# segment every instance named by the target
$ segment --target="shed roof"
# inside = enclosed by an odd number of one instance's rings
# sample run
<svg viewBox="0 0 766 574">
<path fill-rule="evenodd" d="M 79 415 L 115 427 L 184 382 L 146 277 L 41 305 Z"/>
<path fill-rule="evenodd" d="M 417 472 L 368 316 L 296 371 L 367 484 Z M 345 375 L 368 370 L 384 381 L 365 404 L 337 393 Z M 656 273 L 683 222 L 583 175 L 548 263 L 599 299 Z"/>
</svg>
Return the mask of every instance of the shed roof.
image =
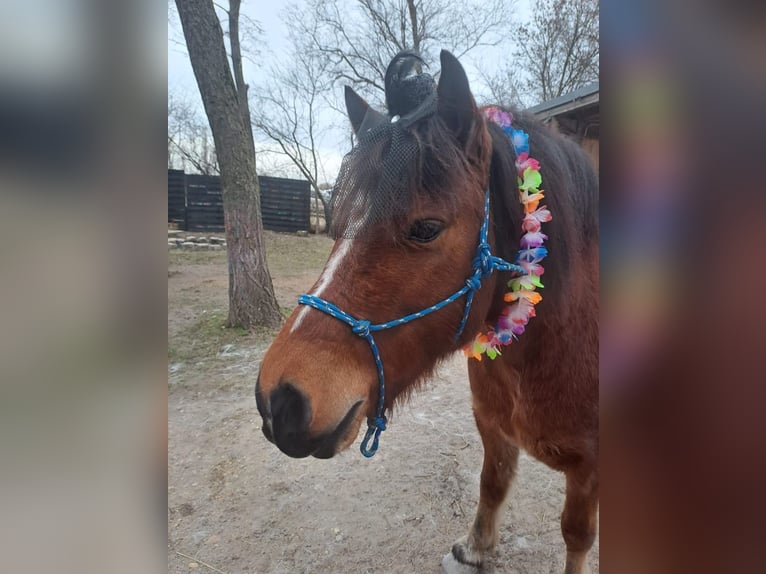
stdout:
<svg viewBox="0 0 766 574">
<path fill-rule="evenodd" d="M 599 82 L 595 81 L 563 95 L 532 107 L 527 110 L 542 119 L 547 119 L 561 114 L 567 112 L 579 109 L 599 102 Z"/>
</svg>

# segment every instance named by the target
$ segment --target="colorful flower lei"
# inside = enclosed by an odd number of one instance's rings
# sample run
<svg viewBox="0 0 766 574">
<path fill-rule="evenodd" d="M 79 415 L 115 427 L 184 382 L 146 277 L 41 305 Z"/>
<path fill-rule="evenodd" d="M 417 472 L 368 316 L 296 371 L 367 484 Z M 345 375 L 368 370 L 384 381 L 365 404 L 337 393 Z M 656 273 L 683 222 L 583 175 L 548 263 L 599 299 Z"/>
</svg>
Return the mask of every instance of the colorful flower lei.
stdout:
<svg viewBox="0 0 766 574">
<path fill-rule="evenodd" d="M 529 320 L 535 316 L 535 305 L 541 301 L 542 297 L 535 289 L 544 287 L 539 278 L 545 272 L 540 262 L 547 256 L 547 249 L 542 245 L 548 238 L 541 230 L 541 224 L 553 219 L 546 205 L 539 206 L 540 200 L 544 198 L 543 190 L 538 189 L 542 182 L 539 162 L 529 156 L 529 136 L 525 131 L 512 129 L 512 114 L 493 106 L 483 109 L 485 117 L 499 126 L 508 136 L 515 150 L 519 198 L 524 208 L 525 215 L 522 222 L 523 235 L 520 241 L 520 249 L 517 254 L 515 262 L 527 271 L 525 275 L 511 279 L 508 283 L 510 290 L 504 297 L 505 302 L 512 303 L 504 308 L 494 328 L 490 328 L 487 333 L 479 333 L 471 344 L 463 348 L 466 356 L 481 360 L 484 353 L 491 359 L 495 359 L 500 354 L 500 347 L 511 343 L 523 333 Z"/>
</svg>

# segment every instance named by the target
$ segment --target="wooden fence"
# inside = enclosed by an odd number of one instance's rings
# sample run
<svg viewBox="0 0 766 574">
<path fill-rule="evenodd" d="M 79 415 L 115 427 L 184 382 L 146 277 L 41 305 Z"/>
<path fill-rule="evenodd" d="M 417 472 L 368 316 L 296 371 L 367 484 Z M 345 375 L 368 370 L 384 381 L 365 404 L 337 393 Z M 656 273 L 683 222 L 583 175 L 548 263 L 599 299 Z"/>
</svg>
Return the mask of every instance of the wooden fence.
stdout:
<svg viewBox="0 0 766 574">
<path fill-rule="evenodd" d="M 186 174 L 186 231 L 216 232 L 224 230 L 224 222 L 222 198 L 219 176 L 213 176 Z"/>
<path fill-rule="evenodd" d="M 209 176 L 185 173 L 179 170 L 168 170 L 168 221 L 173 222 L 181 229 L 189 231 L 216 232 L 224 230 L 224 223 L 220 176 Z M 300 230 L 308 230 L 310 226 L 310 186 L 309 181 L 260 176 L 259 180 L 262 218 L 265 229 L 284 232 L 294 232 Z"/>
<path fill-rule="evenodd" d="M 185 228 L 186 222 L 186 206 L 185 175 L 182 170 L 168 170 L 168 222 L 174 223 L 180 228 Z"/>
</svg>

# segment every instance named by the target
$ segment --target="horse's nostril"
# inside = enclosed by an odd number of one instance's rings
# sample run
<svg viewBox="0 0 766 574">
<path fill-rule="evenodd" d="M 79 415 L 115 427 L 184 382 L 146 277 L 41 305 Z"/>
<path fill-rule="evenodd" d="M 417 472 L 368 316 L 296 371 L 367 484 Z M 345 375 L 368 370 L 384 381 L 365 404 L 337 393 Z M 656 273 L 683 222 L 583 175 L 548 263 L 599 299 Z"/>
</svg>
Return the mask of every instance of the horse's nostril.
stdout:
<svg viewBox="0 0 766 574">
<path fill-rule="evenodd" d="M 306 437 L 310 421 L 310 411 L 308 402 L 302 393 L 290 384 L 281 384 L 270 394 L 270 402 L 274 437 L 278 444 L 299 437 Z"/>
</svg>

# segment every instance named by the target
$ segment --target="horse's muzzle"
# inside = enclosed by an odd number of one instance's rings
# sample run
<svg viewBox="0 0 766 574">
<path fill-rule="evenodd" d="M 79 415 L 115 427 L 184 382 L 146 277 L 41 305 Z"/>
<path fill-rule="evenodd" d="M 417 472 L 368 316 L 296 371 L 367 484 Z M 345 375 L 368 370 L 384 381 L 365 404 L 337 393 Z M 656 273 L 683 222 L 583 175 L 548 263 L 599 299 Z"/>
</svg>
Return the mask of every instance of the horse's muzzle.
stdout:
<svg viewBox="0 0 766 574">
<path fill-rule="evenodd" d="M 271 393 L 267 402 L 261 391 L 259 379 L 255 388 L 256 405 L 263 420 L 262 431 L 267 440 L 273 443 L 284 453 L 293 458 L 302 458 L 312 455 L 317 458 L 330 458 L 336 454 L 338 446 L 343 440 L 354 420 L 362 401 L 357 402 L 348 412 L 332 432 L 312 437 L 310 433 L 311 409 L 309 401 L 300 390 L 290 383 L 281 383 Z"/>
</svg>

